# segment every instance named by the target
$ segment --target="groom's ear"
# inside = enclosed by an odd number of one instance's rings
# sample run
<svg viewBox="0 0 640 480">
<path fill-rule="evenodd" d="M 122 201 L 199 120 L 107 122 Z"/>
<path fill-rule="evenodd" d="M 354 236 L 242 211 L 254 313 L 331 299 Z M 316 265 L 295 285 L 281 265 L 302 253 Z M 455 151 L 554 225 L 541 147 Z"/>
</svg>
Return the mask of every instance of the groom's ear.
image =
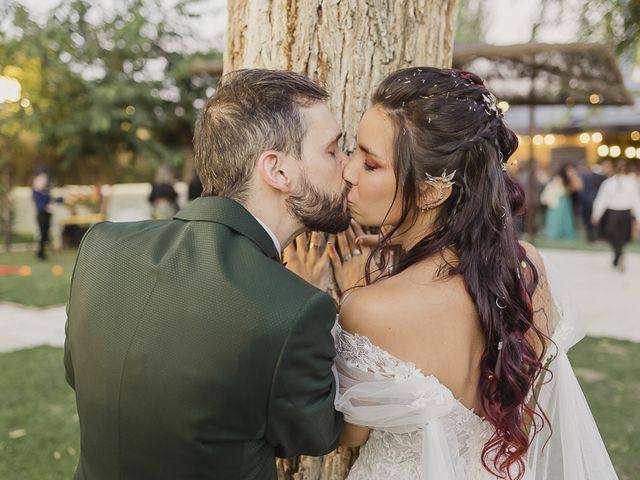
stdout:
<svg viewBox="0 0 640 480">
<path fill-rule="evenodd" d="M 259 175 L 266 184 L 275 189 L 285 193 L 289 193 L 291 186 L 291 172 L 292 166 L 289 157 L 280 151 L 264 151 L 258 158 L 256 165 Z"/>
</svg>

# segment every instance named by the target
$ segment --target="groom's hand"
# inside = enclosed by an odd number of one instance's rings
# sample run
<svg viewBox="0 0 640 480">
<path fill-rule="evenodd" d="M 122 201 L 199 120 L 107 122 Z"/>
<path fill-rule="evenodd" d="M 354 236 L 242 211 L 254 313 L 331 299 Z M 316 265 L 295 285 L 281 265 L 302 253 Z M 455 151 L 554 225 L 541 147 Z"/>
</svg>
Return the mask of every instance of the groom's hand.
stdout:
<svg viewBox="0 0 640 480">
<path fill-rule="evenodd" d="M 283 258 L 288 269 L 292 271 L 322 291 L 326 291 L 329 286 L 330 276 L 330 266 L 329 253 L 326 247 L 326 235 L 318 232 L 312 232 L 309 240 L 309 235 L 305 232 L 299 236 L 289 245 L 285 249 L 283 253 Z"/>
</svg>

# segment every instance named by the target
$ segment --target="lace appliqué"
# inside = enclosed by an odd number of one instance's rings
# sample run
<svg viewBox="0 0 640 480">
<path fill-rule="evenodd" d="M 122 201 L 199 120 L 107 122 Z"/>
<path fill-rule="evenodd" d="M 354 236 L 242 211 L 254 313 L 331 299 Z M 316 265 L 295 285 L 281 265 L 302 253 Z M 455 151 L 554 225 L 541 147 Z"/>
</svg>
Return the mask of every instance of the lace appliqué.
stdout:
<svg viewBox="0 0 640 480">
<path fill-rule="evenodd" d="M 384 350 L 371 343 L 367 337 L 351 333 L 344 331 L 338 323 L 336 326 L 336 353 L 341 356 L 344 360 L 356 368 L 373 373 L 384 378 L 394 378 L 405 379 L 422 373 L 412 362 L 404 362 L 394 357 Z"/>
<path fill-rule="evenodd" d="M 349 473 L 348 480 L 417 480 L 421 479 L 422 429 L 407 433 L 399 434 L 381 430 L 372 430 L 368 441 L 360 450 L 360 456 Z M 456 478 L 468 480 L 492 480 L 496 478 L 483 467 L 481 459 L 482 448 L 494 432 L 492 426 L 456 400 L 453 410 L 442 418 L 446 433 L 448 446 L 456 452 L 455 463 Z M 373 374 L 382 378 L 408 379 L 418 375 L 435 384 L 449 396 L 450 391 L 433 376 L 425 376 L 415 364 L 402 361 L 371 342 L 367 337 L 346 332 L 337 324 L 335 329 L 336 351 L 338 356 L 353 367 Z"/>
</svg>

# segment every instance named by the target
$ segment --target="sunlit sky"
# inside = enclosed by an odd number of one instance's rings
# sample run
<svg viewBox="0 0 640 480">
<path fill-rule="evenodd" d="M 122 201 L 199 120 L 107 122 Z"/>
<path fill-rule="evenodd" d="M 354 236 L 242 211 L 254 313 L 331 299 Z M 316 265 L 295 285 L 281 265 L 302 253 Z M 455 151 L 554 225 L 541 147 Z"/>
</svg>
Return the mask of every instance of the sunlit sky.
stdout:
<svg viewBox="0 0 640 480">
<path fill-rule="evenodd" d="M 510 44 L 527 42 L 530 38 L 532 26 L 539 16 L 541 0 L 493 0 L 487 3 L 487 42 L 495 44 Z M 226 0 L 208 0 L 198 7 L 198 17 L 193 19 L 193 27 L 205 41 L 219 48 L 224 47 L 227 18 L 226 9 Z M 577 27 L 575 16 L 579 9 L 574 7 L 582 4 L 582 0 L 565 0 L 563 12 L 559 12 L 557 7 L 552 4 L 547 13 L 547 18 L 559 19 L 558 24 L 548 26 L 539 32 L 538 41 L 549 42 L 568 42 L 574 40 Z M 35 12 L 43 12 L 57 5 L 58 0 L 21 0 L 21 3 Z M 169 10 L 175 4 L 175 0 L 161 0 Z M 101 0 L 102 5 L 107 6 L 116 4 L 117 0 Z"/>
</svg>

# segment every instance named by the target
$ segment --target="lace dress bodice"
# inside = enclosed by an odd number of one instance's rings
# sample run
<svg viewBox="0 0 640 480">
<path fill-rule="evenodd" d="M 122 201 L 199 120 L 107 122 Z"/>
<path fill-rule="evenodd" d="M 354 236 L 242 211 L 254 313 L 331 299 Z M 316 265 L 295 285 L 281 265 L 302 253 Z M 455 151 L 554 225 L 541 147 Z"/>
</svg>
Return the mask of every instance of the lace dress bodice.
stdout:
<svg viewBox="0 0 640 480">
<path fill-rule="evenodd" d="M 371 422 L 366 413 L 360 418 L 360 409 L 380 408 L 382 413 L 379 425 L 372 428 L 369 439 L 360 449 L 359 457 L 349 474 L 348 480 L 363 480 L 390 479 L 417 480 L 423 478 L 424 464 L 433 453 L 428 451 L 431 445 L 424 436 L 441 434 L 439 438 L 431 439 L 450 454 L 454 480 L 475 480 L 496 479 L 482 466 L 481 459 L 482 448 L 493 432 L 492 426 L 456 400 L 449 389 L 443 385 L 433 376 L 426 376 L 412 363 L 402 361 L 371 343 L 367 337 L 346 332 L 337 323 L 335 331 L 337 357 L 336 366 L 340 378 L 337 408 L 344 411 L 347 422 L 371 426 Z M 356 393 L 348 403 L 342 396 L 369 383 L 378 391 L 387 390 L 385 397 L 368 396 L 365 392 Z M 395 407 L 388 403 L 406 403 L 404 413 L 397 415 L 391 412 Z M 389 418 L 383 419 L 385 406 L 389 411 Z M 436 430 L 425 428 L 428 424 L 437 424 Z M 350 379 L 358 371 L 362 373 L 363 377 Z M 425 411 L 416 414 L 412 411 L 416 408 Z M 402 399 L 407 393 L 410 397 L 406 401 Z"/>
</svg>

